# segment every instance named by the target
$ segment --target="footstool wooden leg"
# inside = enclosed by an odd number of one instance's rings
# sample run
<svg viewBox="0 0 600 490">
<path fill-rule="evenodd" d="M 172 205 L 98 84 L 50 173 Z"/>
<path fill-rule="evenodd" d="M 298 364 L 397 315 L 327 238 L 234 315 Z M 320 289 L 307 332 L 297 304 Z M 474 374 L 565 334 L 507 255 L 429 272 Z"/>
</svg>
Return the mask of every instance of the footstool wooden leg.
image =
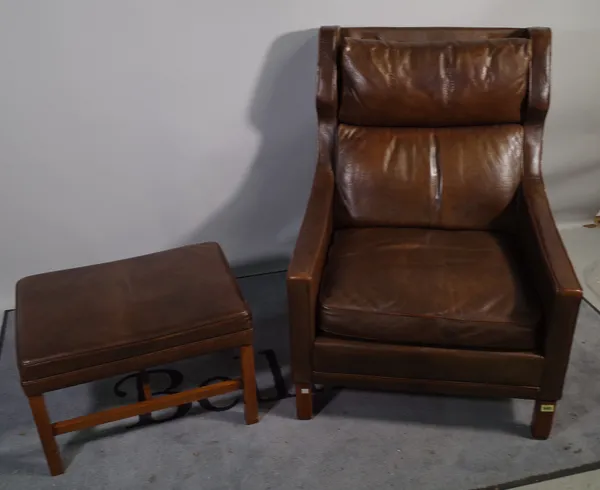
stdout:
<svg viewBox="0 0 600 490">
<path fill-rule="evenodd" d="M 138 402 L 147 401 L 152 400 L 152 394 L 151 389 L 149 383 L 149 377 L 147 371 L 143 370 L 138 373 L 137 379 L 136 377 L 138 396 Z M 151 417 L 151 412 L 145 414 L 141 414 L 140 417 L 147 420 Z"/>
<path fill-rule="evenodd" d="M 313 415 L 313 411 L 312 388 L 310 384 L 305 384 L 301 383 L 296 385 L 296 398 L 297 418 L 300 420 L 307 420 L 311 419 Z"/>
<path fill-rule="evenodd" d="M 64 470 L 63 463 L 60 454 L 53 432 L 52 425 L 46 407 L 43 395 L 37 395 L 28 397 L 29 402 L 46 458 L 49 469 L 52 476 L 63 474 Z"/>
<path fill-rule="evenodd" d="M 140 391 L 143 396 L 143 401 L 152 400 L 152 394 L 151 389 L 149 383 L 149 378 L 148 373 L 143 369 L 139 374 Z"/>
<path fill-rule="evenodd" d="M 536 400 L 532 420 L 531 430 L 533 438 L 543 440 L 548 439 L 552 428 L 556 405 L 555 401 L 547 402 Z"/>
<path fill-rule="evenodd" d="M 257 395 L 253 347 L 251 345 L 241 346 L 240 356 L 241 360 L 242 382 L 243 383 L 245 420 L 248 425 L 253 424 L 258 422 L 258 410 Z"/>
</svg>

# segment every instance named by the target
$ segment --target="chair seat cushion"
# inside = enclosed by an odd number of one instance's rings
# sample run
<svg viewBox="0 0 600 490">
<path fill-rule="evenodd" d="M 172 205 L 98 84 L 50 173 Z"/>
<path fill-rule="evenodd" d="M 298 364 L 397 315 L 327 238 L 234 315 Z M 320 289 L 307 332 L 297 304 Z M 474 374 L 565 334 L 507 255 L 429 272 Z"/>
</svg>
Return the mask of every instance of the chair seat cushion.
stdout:
<svg viewBox="0 0 600 490">
<path fill-rule="evenodd" d="M 507 237 L 489 232 L 388 228 L 343 229 L 334 233 L 325 269 L 320 293 L 319 326 L 321 330 L 337 336 L 393 343 L 453 347 L 530 351 L 536 348 L 537 329 L 541 315 L 536 296 L 524 282 Z"/>
<path fill-rule="evenodd" d="M 216 243 L 204 243 L 124 260 L 25 277 L 17 284 L 17 348 L 22 382 L 56 375 L 176 347 L 241 331 L 251 329 L 250 315 L 221 249 Z"/>
</svg>

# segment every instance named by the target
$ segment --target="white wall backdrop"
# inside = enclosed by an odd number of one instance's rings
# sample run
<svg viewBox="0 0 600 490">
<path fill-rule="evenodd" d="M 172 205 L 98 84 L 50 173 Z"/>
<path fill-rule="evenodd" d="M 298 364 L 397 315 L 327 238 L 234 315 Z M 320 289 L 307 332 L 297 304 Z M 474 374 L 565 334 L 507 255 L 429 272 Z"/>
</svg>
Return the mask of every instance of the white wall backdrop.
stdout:
<svg viewBox="0 0 600 490">
<path fill-rule="evenodd" d="M 38 1 L 0 0 L 0 308 L 12 307 L 14 282 L 24 275 L 131 256 L 203 240 L 220 240 L 234 265 L 270 262 L 287 257 L 294 243 L 308 193 L 314 165 L 315 145 L 314 89 L 316 58 L 316 28 L 321 25 L 378 25 L 551 26 L 554 31 L 553 95 L 546 135 L 544 167 L 553 207 L 560 221 L 571 221 L 594 215 L 600 205 L 600 30 L 600 3 L 596 0 L 444 0 L 415 2 L 399 0 L 244 0 L 213 2 L 202 0 L 66 0 Z"/>
</svg>

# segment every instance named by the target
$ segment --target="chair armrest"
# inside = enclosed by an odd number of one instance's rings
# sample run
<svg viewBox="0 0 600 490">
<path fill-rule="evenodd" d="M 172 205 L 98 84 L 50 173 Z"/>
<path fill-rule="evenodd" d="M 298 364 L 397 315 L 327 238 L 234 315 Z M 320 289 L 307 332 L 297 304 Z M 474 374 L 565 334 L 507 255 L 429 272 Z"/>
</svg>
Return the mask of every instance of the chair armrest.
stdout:
<svg viewBox="0 0 600 490">
<path fill-rule="evenodd" d="M 530 232 L 534 239 L 534 245 L 543 259 L 554 290 L 557 295 L 582 297 L 582 289 L 573 268 L 555 223 L 548 201 L 543 182 L 538 179 L 529 178 L 523 182 L 523 194 L 528 221 L 527 225 L 531 228 Z"/>
<path fill-rule="evenodd" d="M 291 333 L 291 360 L 294 383 L 309 383 L 312 371 L 312 346 L 315 334 L 316 307 L 321 277 L 331 236 L 332 226 L 332 207 L 334 187 L 333 173 L 329 165 L 318 164 L 316 170 L 311 193 L 287 275 L 288 304 Z"/>
<path fill-rule="evenodd" d="M 523 181 L 522 192 L 525 211 L 522 217 L 521 236 L 532 275 L 542 303 L 544 322 L 543 354 L 546 360 L 540 391 L 540 399 L 549 400 L 558 400 L 561 396 L 573 338 L 575 325 L 583 293 L 555 223 L 548 201 L 543 182 L 540 178 L 527 178 Z"/>
</svg>

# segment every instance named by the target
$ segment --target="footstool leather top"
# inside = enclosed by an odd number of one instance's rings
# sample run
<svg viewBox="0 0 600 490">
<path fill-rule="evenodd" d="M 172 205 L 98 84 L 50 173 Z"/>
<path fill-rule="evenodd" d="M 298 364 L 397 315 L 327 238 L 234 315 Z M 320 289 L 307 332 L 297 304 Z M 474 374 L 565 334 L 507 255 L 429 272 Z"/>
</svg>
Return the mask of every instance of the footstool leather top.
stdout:
<svg viewBox="0 0 600 490">
<path fill-rule="evenodd" d="M 44 378 L 167 349 L 251 329 L 250 313 L 243 299 L 227 262 L 218 244 L 204 243 L 119 261 L 36 275 L 24 278 L 17 285 L 17 353 L 22 382 Z"/>
</svg>

